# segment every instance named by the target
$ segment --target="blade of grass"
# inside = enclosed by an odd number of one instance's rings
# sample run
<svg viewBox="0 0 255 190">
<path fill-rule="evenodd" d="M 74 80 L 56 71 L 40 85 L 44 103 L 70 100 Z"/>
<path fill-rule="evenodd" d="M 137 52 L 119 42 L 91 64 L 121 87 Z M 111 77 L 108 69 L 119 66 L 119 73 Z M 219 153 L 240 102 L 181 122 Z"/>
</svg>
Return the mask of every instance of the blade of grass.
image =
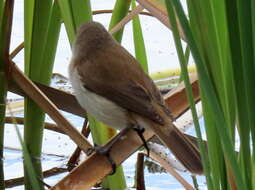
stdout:
<svg viewBox="0 0 255 190">
<path fill-rule="evenodd" d="M 146 51 L 144 41 L 141 24 L 140 25 L 140 20 L 138 15 L 134 17 L 132 21 L 133 25 L 133 35 L 135 50 L 135 54 L 136 58 L 141 65 L 143 69 L 147 74 L 148 72 L 148 67 Z M 136 8 L 136 4 L 135 0 L 133 0 L 132 3 L 132 9 L 134 9 Z"/>
<path fill-rule="evenodd" d="M 56 52 L 60 31 L 61 23 L 61 16 L 58 4 L 57 5 L 57 1 L 54 1 L 49 21 L 48 26 L 47 37 L 46 35 L 47 42 L 44 49 L 44 54 L 42 62 L 43 64 L 48 63 L 49 63 L 47 67 L 44 66 L 44 70 L 41 74 L 40 79 L 41 77 L 41 83 L 49 86 L 52 74 L 52 73 Z"/>
<path fill-rule="evenodd" d="M 16 132 L 18 136 L 18 138 L 22 147 L 23 154 L 24 160 L 25 160 L 24 165 L 26 169 L 27 173 L 32 189 L 38 190 L 41 189 L 40 184 L 38 180 L 37 175 L 34 169 L 32 160 L 30 156 L 29 152 L 26 145 L 23 141 L 21 135 L 17 126 L 15 125 L 14 124 Z"/>
<path fill-rule="evenodd" d="M 74 1 L 69 1 L 71 2 L 71 6 L 73 15 L 73 18 L 75 22 L 75 24 L 76 30 L 83 22 L 92 20 L 92 14 L 91 9 L 90 0 L 76 0 Z"/>
<path fill-rule="evenodd" d="M 57 1 L 60 8 L 62 17 L 63 19 L 69 40 L 70 44 L 72 45 L 72 44 L 75 39 L 76 30 L 77 30 L 81 23 L 92 20 L 92 15 L 90 1 L 88 0 L 80 0 L 72 1 L 66 0 Z"/>
<path fill-rule="evenodd" d="M 185 51 L 184 55 L 185 53 L 185 57 L 187 68 L 188 66 L 190 54 L 190 49 L 187 44 Z M 183 76 L 181 75 L 183 75 L 181 71 L 180 75 L 180 79 L 179 82 L 183 81 Z M 189 70 L 188 68 L 188 71 L 190 74 Z"/>
<path fill-rule="evenodd" d="M 37 175 L 34 168 L 32 160 L 30 156 L 30 154 L 26 145 L 22 138 L 21 134 L 19 130 L 16 122 L 12 116 L 13 120 L 12 122 L 14 125 L 14 127 L 19 141 L 22 148 L 23 156 L 25 161 L 24 163 L 24 167 L 26 168 L 28 179 L 30 182 L 32 189 L 38 190 L 41 189 L 41 186 L 38 180 Z M 13 117 L 13 113 L 9 105 L 7 105 L 7 108 L 10 112 Z"/>
<path fill-rule="evenodd" d="M 131 0 L 125 0 L 127 1 L 120 0 L 116 0 L 116 2 L 113 11 L 109 27 L 109 31 L 110 30 L 126 16 L 128 12 L 131 2 Z M 113 36 L 120 44 L 121 42 L 123 33 L 123 29 L 122 29 L 117 32 L 118 33 L 113 34 Z"/>
<path fill-rule="evenodd" d="M 69 42 L 71 45 L 73 42 L 75 37 L 76 27 L 74 20 L 72 11 L 71 6 L 71 2 L 67 0 L 66 0 L 57 1 L 61 11 L 61 15 L 64 23 L 65 25 L 66 31 L 68 36 Z"/>
<path fill-rule="evenodd" d="M 255 185 L 255 152 L 254 154 L 255 146 L 255 141 L 254 132 L 252 132 L 252 136 L 253 140 L 252 145 L 253 145 L 252 148 L 253 149 L 252 160 L 253 169 L 252 176 L 252 185 L 254 189 Z M 252 31 L 254 35 L 255 32 L 255 11 L 254 13 L 255 9 L 255 3 L 253 0 L 251 3 L 251 9 L 252 25 Z M 253 60 L 255 60 L 255 38 L 253 38 Z M 255 70 L 255 63 L 253 67 L 254 67 Z"/>
<path fill-rule="evenodd" d="M 251 159 L 251 153 L 250 144 L 252 139 L 254 144 L 255 131 L 254 127 L 255 125 L 255 120 L 253 114 L 255 110 L 253 105 L 255 95 L 255 91 L 253 87 L 253 83 L 249 80 L 255 80 L 254 74 L 255 74 L 254 66 L 251 64 L 254 60 L 253 49 L 253 44 L 251 43 L 251 39 L 254 38 L 254 34 L 252 32 L 252 21 L 250 5 L 251 7 L 251 0 L 244 4 L 237 0 L 238 22 L 240 34 L 240 49 L 242 56 L 242 61 L 241 63 L 243 79 L 243 92 L 242 103 L 239 107 L 240 109 L 238 121 L 239 126 L 240 146 L 241 153 L 240 156 L 241 160 L 241 165 L 243 172 L 243 177 L 247 180 L 248 188 L 251 189 L 251 178 L 252 174 Z M 252 138 L 246 138 L 250 136 L 250 134 Z M 240 112 L 245 111 L 245 114 Z"/>
</svg>

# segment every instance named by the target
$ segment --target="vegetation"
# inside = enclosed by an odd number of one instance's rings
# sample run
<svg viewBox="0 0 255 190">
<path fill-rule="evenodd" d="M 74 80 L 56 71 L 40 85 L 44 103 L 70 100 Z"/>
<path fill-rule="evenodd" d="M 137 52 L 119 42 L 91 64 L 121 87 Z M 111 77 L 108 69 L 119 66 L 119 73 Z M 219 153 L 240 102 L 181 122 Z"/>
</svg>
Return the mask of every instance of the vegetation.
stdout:
<svg viewBox="0 0 255 190">
<path fill-rule="evenodd" d="M 173 7 L 182 27 L 196 64 L 199 79 L 205 121 L 206 135 L 208 142 L 208 155 L 204 154 L 205 166 L 205 171 L 208 185 L 208 189 L 253 189 L 254 187 L 254 154 L 253 150 L 254 142 L 254 121 L 251 116 L 254 108 L 251 101 L 255 94 L 251 82 L 254 76 L 254 58 L 253 51 L 254 45 L 252 32 L 254 27 L 253 18 L 253 2 L 250 1 L 245 3 L 238 1 L 188 1 L 189 21 L 179 1 L 175 0 L 171 2 L 167 0 L 168 10 Z M 236 146 L 235 140 L 240 138 L 240 147 Z M 239 151 L 238 155 L 235 150 Z M 199 129 L 197 135 L 199 136 Z"/>
<path fill-rule="evenodd" d="M 172 30 L 181 69 L 178 73 L 184 81 L 190 108 L 192 112 L 195 128 L 202 157 L 207 184 L 209 190 L 225 190 L 230 189 L 249 190 L 255 188 L 255 120 L 253 116 L 255 109 L 254 105 L 255 89 L 252 82 L 255 76 L 255 38 L 253 33 L 255 29 L 254 2 L 250 0 L 243 2 L 239 0 L 208 0 L 187 1 L 187 12 L 185 12 L 179 0 L 138 0 L 136 1 Z M 61 24 L 64 24 L 71 47 L 74 40 L 77 29 L 81 23 L 92 20 L 92 13 L 90 0 L 77 0 L 73 1 L 65 0 L 58 1 L 50 0 L 31 0 L 24 2 L 25 21 L 24 25 L 25 33 L 24 39 L 25 61 L 25 74 L 33 82 L 49 85 L 52 73 Z M 45 108 L 40 105 L 40 92 L 36 99 L 29 93 L 25 91 L 24 143 L 17 129 L 18 136 L 23 149 L 25 174 L 25 189 L 44 189 L 41 162 L 42 139 L 44 130 Z M 13 69 L 9 51 L 14 0 L 8 0 L 0 2 L 0 152 L 0 189 L 4 189 L 3 153 L 4 147 L 4 130 L 7 90 L 12 89 L 7 82 L 16 80 L 12 73 L 18 73 Z M 132 15 L 132 20 L 135 55 L 144 70 L 148 73 L 148 63 L 142 29 L 143 29 L 138 15 Z M 88 116 L 84 113 L 84 118 L 88 119 L 94 143 L 100 145 L 106 144 L 111 137 L 115 135 L 116 131 Z M 135 10 L 137 5 L 135 0 L 116 0 L 109 26 L 109 31 L 125 18 L 130 10 Z M 202 140 L 201 126 L 199 124 L 195 106 L 198 97 L 194 97 L 194 90 L 189 78 L 189 71 L 196 71 L 199 79 L 199 87 L 205 125 L 206 147 Z M 125 177 L 121 165 L 115 175 L 105 178 L 102 183 L 104 187 L 113 190 L 126 189 Z M 139 143 L 125 149 L 121 158 L 114 154 L 114 158 L 120 163 L 139 147 Z M 90 184 L 84 182 L 84 188 L 89 188 L 102 177 L 106 176 L 107 172 L 94 177 Z M 156 79 L 174 74 L 174 71 L 166 71 L 159 77 L 157 72 L 151 75 Z M 123 28 L 120 28 L 113 36 L 121 44 Z M 83 137 L 78 135 L 75 142 L 79 145 L 83 144 L 90 145 Z M 103 161 L 99 160 L 96 164 L 93 160 L 90 165 L 94 167 L 106 167 Z M 188 67 L 190 51 L 195 63 L 196 68 Z M 65 133 L 74 139 L 73 134 L 68 127 Z M 146 133 L 144 137 L 149 138 L 154 134 Z M 50 104 L 55 98 L 44 100 Z M 181 112 L 177 108 L 173 108 L 174 113 Z M 87 166 L 87 161 L 79 167 Z M 68 189 L 71 187 L 61 187 L 61 189 Z M 20 78 L 26 79 L 21 73 Z M 39 92 L 39 89 L 34 88 L 35 92 Z M 135 138 L 130 133 L 129 138 Z M 97 157 L 92 154 L 91 159 Z M 77 176 L 82 174 L 73 172 Z M 52 117 L 51 112 L 46 112 Z M 20 84 L 15 82 L 23 89 Z"/>
</svg>

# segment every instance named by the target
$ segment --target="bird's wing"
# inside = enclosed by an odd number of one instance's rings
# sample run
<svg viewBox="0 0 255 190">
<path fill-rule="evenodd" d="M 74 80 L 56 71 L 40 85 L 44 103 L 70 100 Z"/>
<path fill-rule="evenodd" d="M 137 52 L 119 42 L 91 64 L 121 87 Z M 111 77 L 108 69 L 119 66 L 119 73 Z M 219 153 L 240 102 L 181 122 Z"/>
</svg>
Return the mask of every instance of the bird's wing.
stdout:
<svg viewBox="0 0 255 190">
<path fill-rule="evenodd" d="M 164 104 L 162 98 L 155 85 L 147 75 L 143 71 L 136 61 L 131 55 L 126 52 L 117 53 L 112 49 L 110 50 L 106 50 L 102 52 L 98 55 L 89 59 L 84 60 L 84 63 L 78 65 L 78 69 L 82 82 L 83 80 L 84 87 L 91 91 L 108 99 L 129 111 L 136 113 L 145 117 L 159 124 L 164 124 L 163 118 L 160 115 L 156 107 L 159 105 Z M 135 64 L 131 68 L 129 64 Z M 154 104 L 158 104 L 157 106 Z"/>
</svg>

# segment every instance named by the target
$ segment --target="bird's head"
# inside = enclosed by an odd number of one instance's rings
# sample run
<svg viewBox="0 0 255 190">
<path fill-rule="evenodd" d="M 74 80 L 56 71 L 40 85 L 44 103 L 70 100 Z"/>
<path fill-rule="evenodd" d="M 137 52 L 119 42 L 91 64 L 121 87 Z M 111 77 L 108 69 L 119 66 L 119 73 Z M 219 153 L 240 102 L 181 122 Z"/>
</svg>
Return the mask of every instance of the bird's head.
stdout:
<svg viewBox="0 0 255 190">
<path fill-rule="evenodd" d="M 77 32 L 75 43 L 73 45 L 73 54 L 76 54 L 85 56 L 90 52 L 98 50 L 106 47 L 114 40 L 111 36 L 107 31 L 102 24 L 92 21 L 91 21 L 81 24 Z"/>
</svg>

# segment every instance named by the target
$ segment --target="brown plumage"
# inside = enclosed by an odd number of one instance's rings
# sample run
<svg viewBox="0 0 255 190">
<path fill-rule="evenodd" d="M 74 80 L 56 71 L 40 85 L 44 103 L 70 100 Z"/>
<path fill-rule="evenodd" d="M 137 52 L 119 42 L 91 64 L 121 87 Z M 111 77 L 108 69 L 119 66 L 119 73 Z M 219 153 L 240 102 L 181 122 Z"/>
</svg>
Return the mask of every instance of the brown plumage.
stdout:
<svg viewBox="0 0 255 190">
<path fill-rule="evenodd" d="M 138 124 L 141 128 L 152 129 L 155 133 L 171 150 L 187 169 L 194 173 L 202 174 L 202 166 L 199 152 L 195 146 L 172 124 L 170 112 L 165 103 L 159 91 L 151 79 L 142 69 L 135 58 L 130 54 L 120 45 L 114 40 L 101 24 L 94 22 L 89 22 L 81 25 L 77 35 L 76 41 L 73 47 L 73 55 L 69 70 L 70 79 L 74 88 L 79 103 L 93 116 L 97 119 L 117 129 L 122 129 L 126 127 L 130 124 Z"/>
</svg>

